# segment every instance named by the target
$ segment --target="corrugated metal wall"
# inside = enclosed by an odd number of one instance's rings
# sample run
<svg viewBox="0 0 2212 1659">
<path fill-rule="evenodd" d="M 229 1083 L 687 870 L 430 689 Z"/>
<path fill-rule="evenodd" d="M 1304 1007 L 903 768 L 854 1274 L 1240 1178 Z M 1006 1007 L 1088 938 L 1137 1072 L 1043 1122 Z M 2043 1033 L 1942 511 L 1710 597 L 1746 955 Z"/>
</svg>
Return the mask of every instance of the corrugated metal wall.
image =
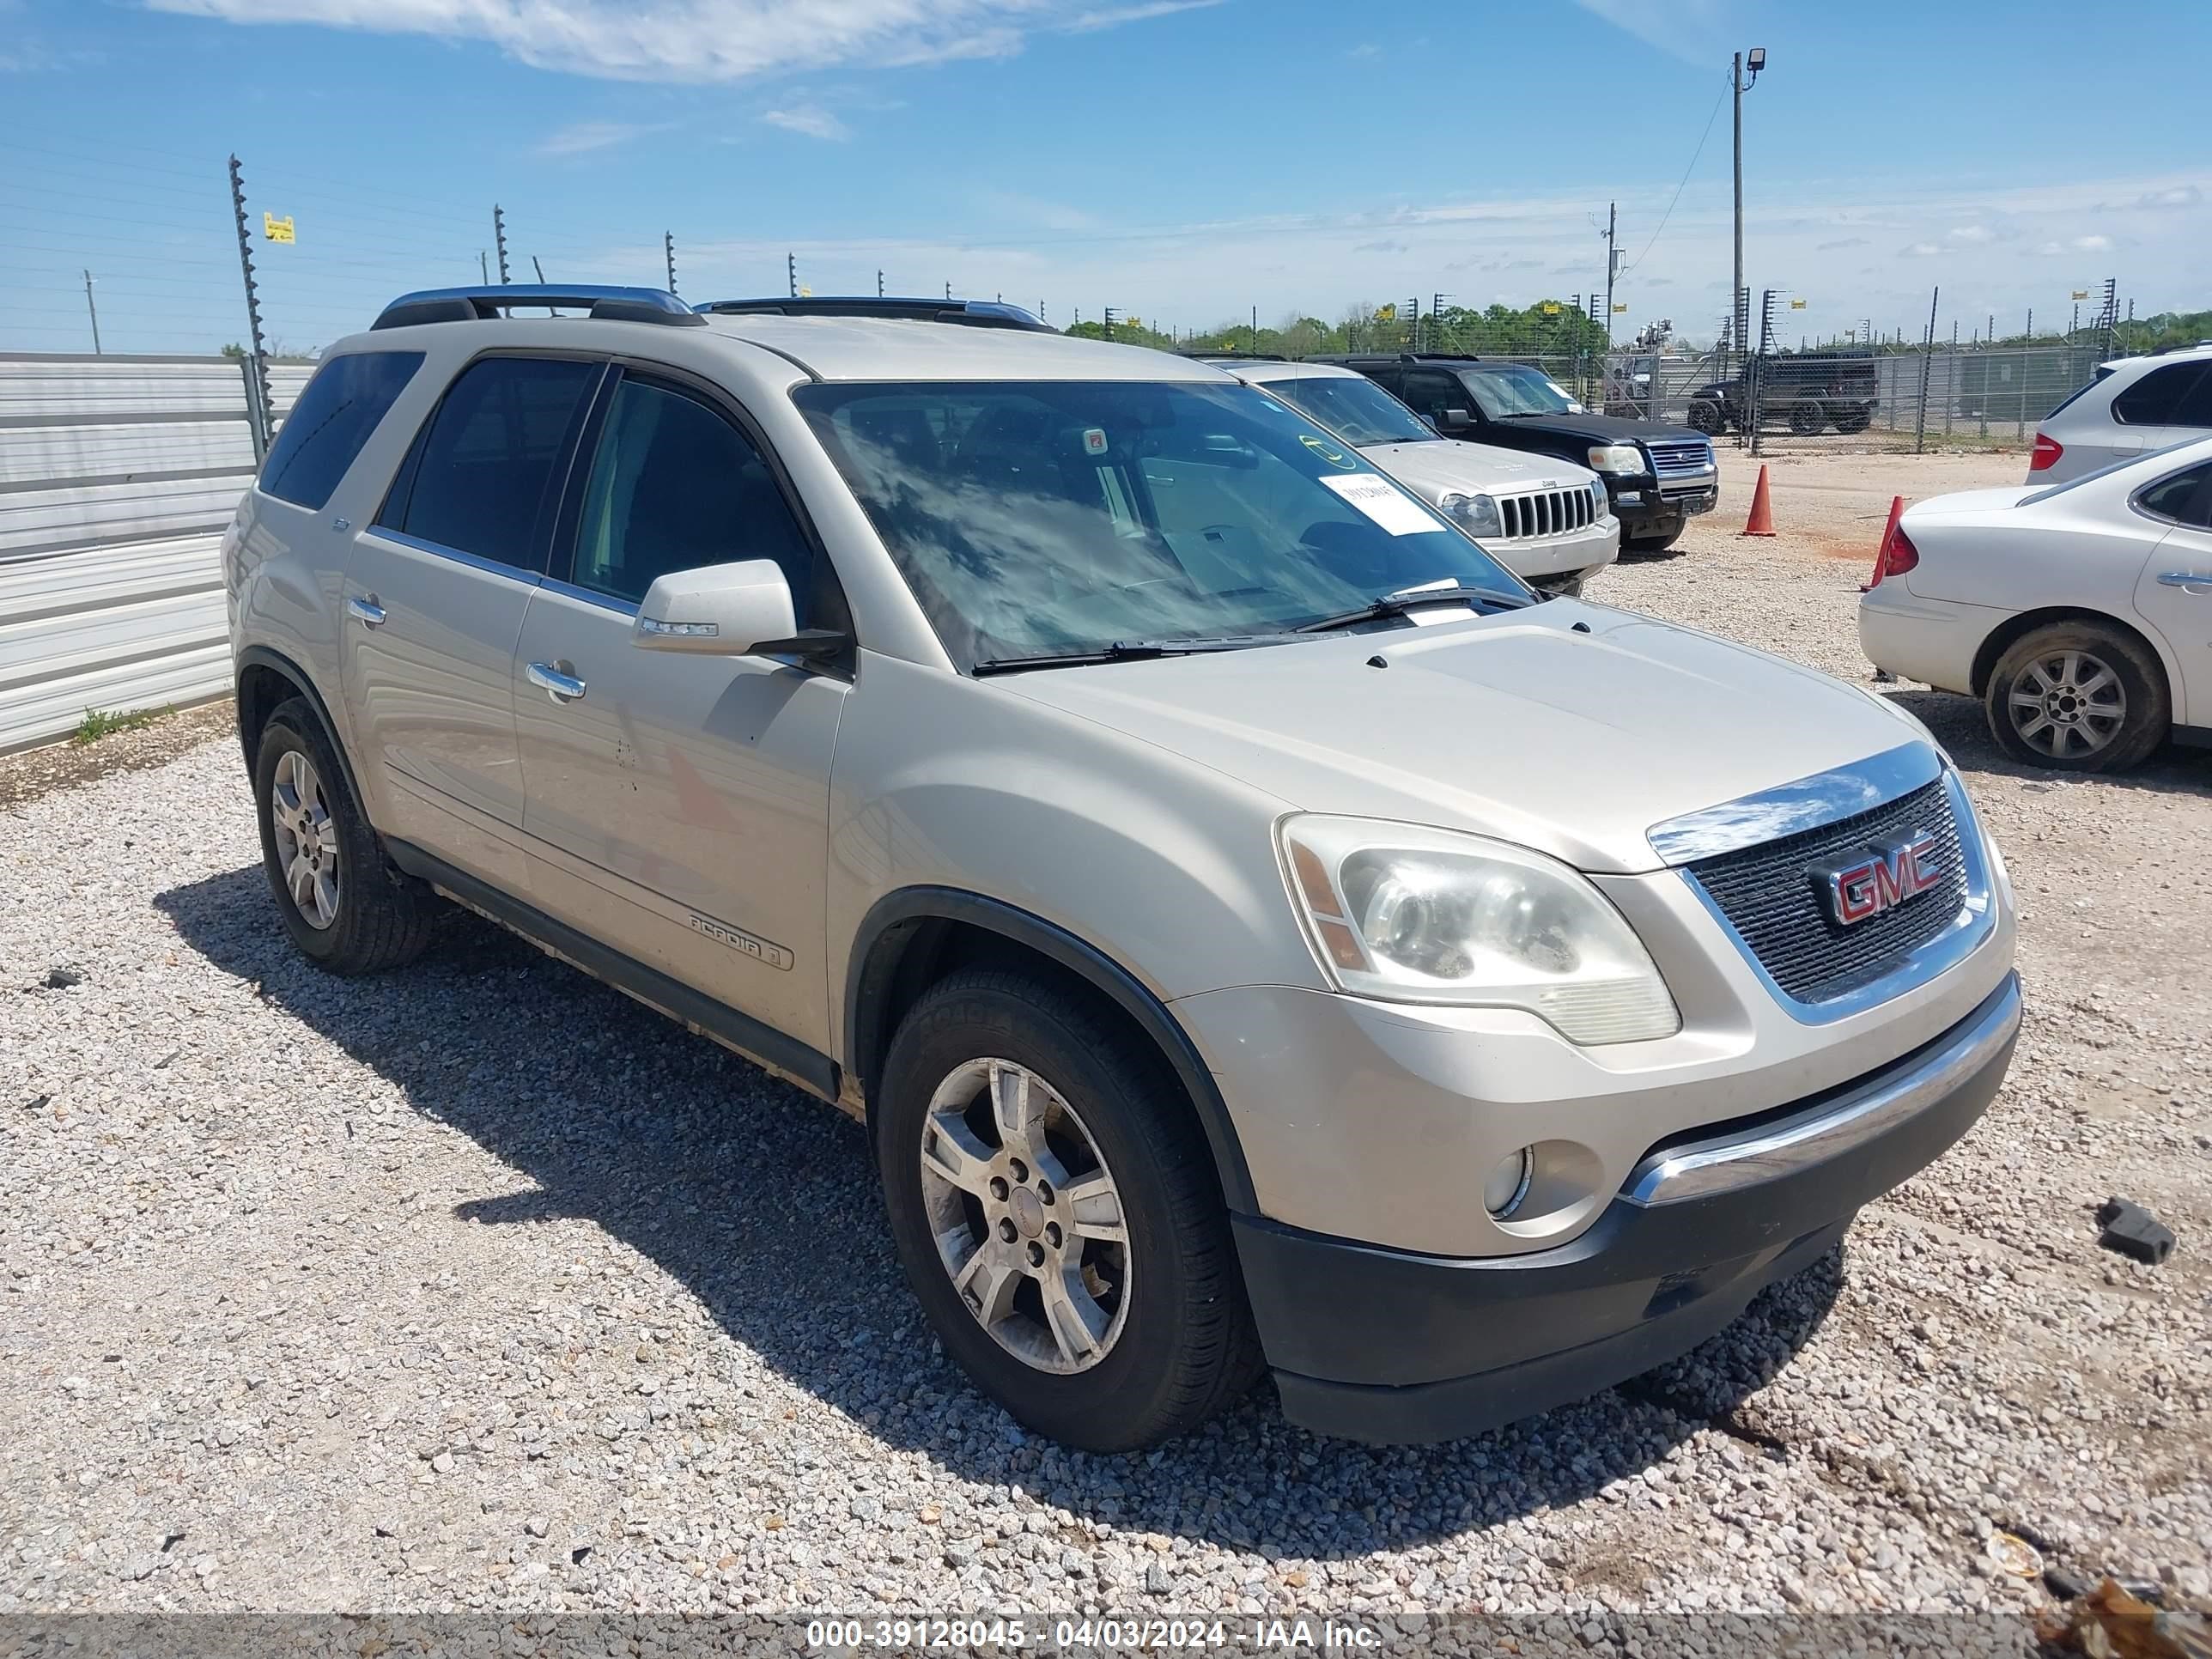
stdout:
<svg viewBox="0 0 2212 1659">
<path fill-rule="evenodd" d="M 230 680 L 217 551 L 222 534 L 256 467 L 242 365 L 224 357 L 0 356 L 0 754 L 68 733 L 90 708 L 126 711 L 203 699 L 227 690 Z M 270 365 L 272 389 L 280 418 L 313 371 L 312 365 Z"/>
</svg>

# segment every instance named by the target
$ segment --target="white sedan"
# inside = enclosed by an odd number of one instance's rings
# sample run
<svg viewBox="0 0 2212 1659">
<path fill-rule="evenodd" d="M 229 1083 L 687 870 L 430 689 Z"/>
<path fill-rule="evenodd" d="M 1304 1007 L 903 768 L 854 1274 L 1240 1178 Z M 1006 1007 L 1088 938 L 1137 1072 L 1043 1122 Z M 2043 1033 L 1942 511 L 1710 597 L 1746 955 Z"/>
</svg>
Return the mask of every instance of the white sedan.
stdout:
<svg viewBox="0 0 2212 1659">
<path fill-rule="evenodd" d="M 1982 698 L 1995 738 L 2016 760 L 2074 771 L 2112 771 L 2140 763 L 2167 739 L 2212 747 L 2212 439 L 2197 439 L 2045 488 L 1984 489 L 1938 497 L 1909 507 L 1884 547 L 1858 614 L 1863 649 L 1875 665 L 1898 677 Z"/>
</svg>

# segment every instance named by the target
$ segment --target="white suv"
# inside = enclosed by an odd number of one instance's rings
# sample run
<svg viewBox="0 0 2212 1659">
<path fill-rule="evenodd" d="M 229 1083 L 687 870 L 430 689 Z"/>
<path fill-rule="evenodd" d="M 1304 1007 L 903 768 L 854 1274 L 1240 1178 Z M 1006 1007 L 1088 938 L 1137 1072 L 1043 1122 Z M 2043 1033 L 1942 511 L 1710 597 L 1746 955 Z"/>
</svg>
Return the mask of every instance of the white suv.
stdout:
<svg viewBox="0 0 2212 1659">
<path fill-rule="evenodd" d="M 2203 345 L 2180 350 L 2119 360 L 2100 366 L 2092 381 L 2069 396 L 2039 424 L 2027 482 L 2032 484 L 2056 483 L 2189 440 L 2212 434 L 2212 346 Z"/>
<path fill-rule="evenodd" d="M 2003 1079 L 2021 1013 L 2006 878 L 1953 769 L 1918 724 L 1868 692 L 1694 631 L 1531 591 L 1425 502 L 1288 406 L 1198 362 L 1057 336 L 1005 307 L 867 300 L 684 304 L 658 291 L 509 287 L 413 294 L 331 350 L 276 440 L 223 550 L 240 715 L 276 914 L 303 954 L 337 974 L 397 966 L 425 946 L 441 896 L 476 909 L 865 1121 L 903 1267 L 945 1350 L 1023 1423 L 1079 1447 L 1125 1450 L 1190 1428 L 1269 1368 L 1291 1420 L 1368 1439 L 1432 1439 L 1504 1421 L 1608 1386 L 1700 1342 L 1973 1124 Z"/>
<path fill-rule="evenodd" d="M 1618 557 L 1621 532 L 1609 504 L 1606 483 L 1594 471 L 1569 460 L 1445 437 L 1365 374 L 1337 365 L 1212 356 L 1202 356 L 1245 383 L 1263 389 L 1332 431 L 1369 460 L 1445 514 L 1516 574 L 1546 591 L 1578 595 L 1588 578 Z"/>
</svg>

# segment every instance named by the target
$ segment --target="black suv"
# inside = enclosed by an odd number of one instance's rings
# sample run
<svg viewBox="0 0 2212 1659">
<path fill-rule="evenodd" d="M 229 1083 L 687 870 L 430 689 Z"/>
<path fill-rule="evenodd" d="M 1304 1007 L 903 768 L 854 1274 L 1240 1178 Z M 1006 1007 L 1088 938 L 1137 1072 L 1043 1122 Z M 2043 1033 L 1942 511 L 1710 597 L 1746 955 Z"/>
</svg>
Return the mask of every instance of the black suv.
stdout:
<svg viewBox="0 0 2212 1659">
<path fill-rule="evenodd" d="M 1803 356 L 1775 353 L 1741 368 L 1731 380 L 1708 383 L 1692 393 L 1688 418 L 1691 425 L 1713 436 L 1729 430 L 1747 433 L 1747 413 L 1754 386 L 1763 425 L 1783 422 L 1796 435 L 1812 436 L 1832 424 L 1840 434 L 1851 434 L 1867 430 L 1878 405 L 1879 374 L 1870 355 Z"/>
<path fill-rule="evenodd" d="M 1621 522 L 1623 552 L 1657 552 L 1674 544 L 1689 518 L 1717 505 L 1718 475 L 1711 445 L 1704 434 L 1662 423 L 1588 411 L 1539 368 L 1507 360 L 1459 355 L 1334 355 L 1320 359 L 1353 368 L 1376 380 L 1447 436 L 1569 459 L 1595 470 L 1606 481 L 1613 513 Z"/>
</svg>

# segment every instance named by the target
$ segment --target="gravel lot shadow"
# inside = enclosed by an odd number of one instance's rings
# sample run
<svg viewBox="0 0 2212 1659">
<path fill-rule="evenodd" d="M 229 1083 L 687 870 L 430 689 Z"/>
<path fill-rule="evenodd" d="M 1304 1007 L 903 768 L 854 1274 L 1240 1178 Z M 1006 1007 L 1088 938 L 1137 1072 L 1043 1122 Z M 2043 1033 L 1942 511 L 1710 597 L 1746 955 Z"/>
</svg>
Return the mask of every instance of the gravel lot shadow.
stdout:
<svg viewBox="0 0 2212 1659">
<path fill-rule="evenodd" d="M 1644 1476 L 1695 1433 L 1720 1429 L 1719 1455 L 1753 1461 L 1784 1455 L 1738 1408 L 1784 1366 L 1826 1316 L 1841 1285 L 1844 1247 L 1759 1297 L 1741 1319 L 1689 1357 L 1591 1400 L 1445 1447 L 1378 1449 L 1317 1438 L 1285 1424 L 1267 1387 L 1192 1437 L 1141 1456 L 1102 1457 L 1067 1452 L 1026 1436 L 938 1354 L 895 1262 L 861 1128 L 748 1064 L 472 916 L 457 911 L 426 957 L 398 974 L 349 981 L 326 977 L 295 954 L 278 924 L 258 865 L 165 890 L 155 901 L 191 947 L 374 1072 L 415 1113 L 463 1132 L 535 1189 L 428 1199 L 462 1219 L 513 1226 L 580 1216 L 658 1265 L 708 1307 L 724 1330 L 814 1396 L 892 1445 L 919 1451 L 968 1482 L 1007 1486 L 1118 1528 L 1212 1540 L 1282 1559 L 1340 1559 L 1493 1526 Z M 1624 1523 L 1656 1522 L 1663 1498 L 1622 1511 Z M 358 1115 L 367 1103 L 352 1095 L 329 1102 L 333 1115 Z"/>
<path fill-rule="evenodd" d="M 2212 797 L 2212 752 L 2168 744 L 2137 769 L 2116 775 L 2083 775 L 2023 765 L 2007 756 L 1990 733 L 1981 702 L 1977 699 L 1944 691 L 1917 690 L 1886 690 L 1879 693 L 1925 722 L 1963 771 L 2011 777 L 2060 788 L 2090 781 L 2106 787 Z"/>
</svg>

